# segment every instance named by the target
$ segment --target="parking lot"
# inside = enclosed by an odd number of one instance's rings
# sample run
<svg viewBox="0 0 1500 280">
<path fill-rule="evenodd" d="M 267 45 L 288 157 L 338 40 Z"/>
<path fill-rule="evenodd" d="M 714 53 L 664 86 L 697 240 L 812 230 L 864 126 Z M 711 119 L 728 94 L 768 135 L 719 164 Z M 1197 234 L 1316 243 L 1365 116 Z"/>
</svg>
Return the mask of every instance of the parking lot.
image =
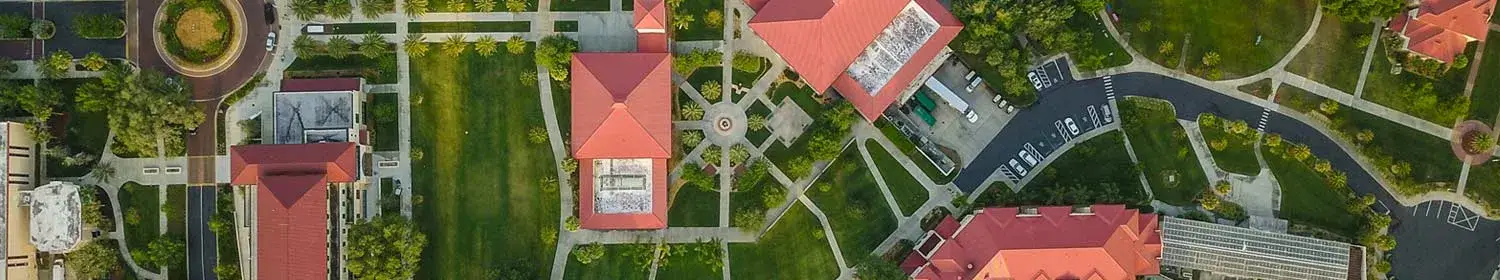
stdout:
<svg viewBox="0 0 1500 280">
<path fill-rule="evenodd" d="M 1397 237 L 1398 243 L 1392 258 L 1393 270 L 1398 279 L 1488 279 L 1500 263 L 1500 223 L 1482 218 L 1471 209 L 1446 201 L 1428 201 L 1409 207 L 1395 207 L 1390 214 L 1393 220 L 1390 232 Z"/>
</svg>

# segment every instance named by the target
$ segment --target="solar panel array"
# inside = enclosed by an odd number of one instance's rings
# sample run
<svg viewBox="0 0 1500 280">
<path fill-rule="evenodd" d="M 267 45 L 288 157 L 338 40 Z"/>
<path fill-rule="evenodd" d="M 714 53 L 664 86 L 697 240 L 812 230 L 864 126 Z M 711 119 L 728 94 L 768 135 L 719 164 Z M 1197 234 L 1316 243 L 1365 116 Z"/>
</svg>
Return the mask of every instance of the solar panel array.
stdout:
<svg viewBox="0 0 1500 280">
<path fill-rule="evenodd" d="M 892 22 L 880 35 L 876 40 L 867 47 L 846 72 L 867 92 L 872 95 L 876 94 L 912 57 L 936 32 L 939 26 L 933 18 L 914 3 L 910 3 Z"/>
<path fill-rule="evenodd" d="M 1208 271 L 1236 276 L 1263 279 L 1312 280 L 1316 279 L 1339 280 L 1349 279 L 1350 244 L 1292 235 L 1169 217 L 1164 217 L 1161 227 L 1163 242 L 1162 265 Z"/>
</svg>

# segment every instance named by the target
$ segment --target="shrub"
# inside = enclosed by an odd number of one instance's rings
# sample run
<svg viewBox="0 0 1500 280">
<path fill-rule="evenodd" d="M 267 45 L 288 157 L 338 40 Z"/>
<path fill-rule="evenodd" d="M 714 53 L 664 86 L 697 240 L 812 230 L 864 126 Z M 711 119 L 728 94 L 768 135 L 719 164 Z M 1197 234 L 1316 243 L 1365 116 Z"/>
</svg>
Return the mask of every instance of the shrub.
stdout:
<svg viewBox="0 0 1500 280">
<path fill-rule="evenodd" d="M 567 80 L 569 70 L 571 66 L 572 53 L 578 49 L 578 42 L 561 35 L 553 35 L 542 39 L 539 44 L 535 53 L 535 60 L 538 64 L 546 67 L 552 74 L 553 79 L 557 81 L 563 81 Z"/>
<path fill-rule="evenodd" d="M 491 36 L 485 35 L 478 38 L 474 44 L 476 52 L 482 56 L 487 57 L 493 55 L 498 49 L 498 41 Z"/>
<path fill-rule="evenodd" d="M 703 98 L 710 102 L 715 102 L 721 97 L 722 93 L 722 85 L 720 82 L 711 80 L 706 82 L 700 86 L 700 93 L 702 94 Z"/>
<path fill-rule="evenodd" d="M 732 67 L 736 70 L 749 73 L 758 73 L 765 67 L 763 59 L 747 52 L 737 51 L 732 61 Z"/>
<path fill-rule="evenodd" d="M 30 38 L 31 19 L 23 14 L 17 13 L 0 15 L 0 38 L 10 38 L 14 39 L 25 38 Z"/>
<path fill-rule="evenodd" d="M 1219 180 L 1215 185 L 1215 190 L 1220 193 L 1225 194 L 1229 194 L 1232 190 L 1232 184 L 1225 180 Z"/>
<path fill-rule="evenodd" d="M 86 68 L 92 71 L 99 71 L 108 65 L 108 60 L 101 55 L 97 52 L 89 52 L 83 59 L 80 63 Z"/>
<path fill-rule="evenodd" d="M 1331 99 L 1327 99 L 1318 105 L 1319 111 L 1326 115 L 1331 116 L 1335 114 L 1338 110 L 1340 106 L 1337 101 Z"/>
<path fill-rule="evenodd" d="M 579 220 L 576 216 L 569 216 L 565 221 L 565 227 L 568 231 L 573 232 L 577 231 L 581 227 Z"/>
<path fill-rule="evenodd" d="M 723 27 L 723 14 L 720 10 L 716 9 L 712 9 L 707 12 L 704 16 L 704 22 L 708 27 L 716 29 Z"/>
<path fill-rule="evenodd" d="M 684 145 L 684 148 L 690 150 L 698 146 L 704 138 L 703 131 L 694 130 L 692 131 L 687 131 L 681 132 L 681 135 L 679 137 L 680 142 Z"/>
<path fill-rule="evenodd" d="M 541 144 L 547 142 L 549 138 L 549 136 L 546 129 L 539 127 L 534 127 L 529 129 L 528 133 L 528 137 L 529 141 L 533 144 Z"/>
<path fill-rule="evenodd" d="M 764 214 L 763 210 L 759 211 L 749 211 L 737 210 L 733 217 L 731 224 L 736 227 L 749 228 L 759 228 L 763 226 L 764 222 Z"/>
<path fill-rule="evenodd" d="M 111 14 L 96 14 L 92 15 L 84 14 L 76 16 L 72 19 L 73 29 L 74 33 L 83 38 L 88 39 L 110 39 L 123 37 L 124 31 L 124 21 Z"/>
<path fill-rule="evenodd" d="M 526 41 L 522 37 L 518 36 L 512 36 L 507 40 L 506 45 L 507 50 L 509 53 L 518 55 L 524 53 L 526 48 Z"/>
<path fill-rule="evenodd" d="M 1475 132 L 1467 139 L 1466 147 L 1470 153 L 1479 154 L 1486 152 L 1495 147 L 1496 143 L 1494 137 L 1487 133 Z"/>
<path fill-rule="evenodd" d="M 573 253 L 577 261 L 583 264 L 589 264 L 601 258 L 605 255 L 605 251 L 602 245 L 598 242 L 582 245 L 575 249 Z"/>
<path fill-rule="evenodd" d="M 1204 209 L 1212 211 L 1220 206 L 1221 202 L 1218 196 L 1211 192 L 1203 192 L 1199 200 L 1200 203 Z"/>
<path fill-rule="evenodd" d="M 46 20 L 38 20 L 33 22 L 31 28 L 31 32 L 33 33 L 33 37 L 37 39 L 50 39 L 54 37 L 55 33 L 55 25 L 53 22 Z"/>
<path fill-rule="evenodd" d="M 763 115 L 756 114 L 748 116 L 747 121 L 748 128 L 752 130 L 758 131 L 766 129 L 767 122 L 768 122 L 767 118 Z"/>
<path fill-rule="evenodd" d="M 72 69 L 74 63 L 72 54 L 63 50 L 54 51 L 49 55 L 39 58 L 37 62 L 39 72 L 44 76 L 48 78 L 59 78 Z"/>
</svg>

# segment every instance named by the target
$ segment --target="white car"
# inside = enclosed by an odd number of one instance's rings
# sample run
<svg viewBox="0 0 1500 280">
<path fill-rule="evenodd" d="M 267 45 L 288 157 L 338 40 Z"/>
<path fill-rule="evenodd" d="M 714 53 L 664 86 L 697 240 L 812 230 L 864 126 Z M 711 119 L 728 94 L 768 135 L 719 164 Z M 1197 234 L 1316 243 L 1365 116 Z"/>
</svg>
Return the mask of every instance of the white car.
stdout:
<svg viewBox="0 0 1500 280">
<path fill-rule="evenodd" d="M 1027 162 L 1031 166 L 1036 166 L 1039 162 L 1037 158 L 1032 155 L 1032 154 L 1025 150 L 1021 150 L 1018 154 L 1019 157 Z"/>
<path fill-rule="evenodd" d="M 1064 122 L 1069 131 L 1072 135 L 1076 136 L 1080 133 L 1079 129 L 1074 121 L 1071 117 L 1069 117 L 1064 120 Z"/>
<path fill-rule="evenodd" d="M 1036 90 L 1040 90 L 1042 87 L 1042 82 L 1041 80 L 1035 72 L 1028 72 L 1027 76 L 1029 81 L 1031 82 Z"/>
<path fill-rule="evenodd" d="M 276 43 L 275 44 L 276 38 L 276 33 L 274 32 L 269 32 L 267 36 L 266 46 L 266 50 L 269 51 L 274 51 Z"/>
<path fill-rule="evenodd" d="M 1016 159 L 1010 159 L 1009 162 L 1010 167 L 1016 171 L 1018 177 L 1025 177 L 1027 173 L 1027 170 L 1023 167 L 1020 164 Z"/>
<path fill-rule="evenodd" d="M 974 110 L 970 110 L 966 112 L 965 116 L 969 123 L 976 123 L 979 119 L 979 117 L 976 112 L 972 111 Z"/>
</svg>

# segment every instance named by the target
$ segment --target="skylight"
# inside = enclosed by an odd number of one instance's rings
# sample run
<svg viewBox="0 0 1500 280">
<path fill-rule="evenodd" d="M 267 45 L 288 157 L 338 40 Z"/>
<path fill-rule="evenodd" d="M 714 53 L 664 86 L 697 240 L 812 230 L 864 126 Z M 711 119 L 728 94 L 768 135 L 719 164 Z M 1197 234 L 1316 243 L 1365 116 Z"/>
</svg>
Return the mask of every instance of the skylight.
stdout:
<svg viewBox="0 0 1500 280">
<path fill-rule="evenodd" d="M 601 214 L 618 214 L 649 213 L 652 209 L 652 159 L 597 159 L 593 161 L 595 198 L 594 211 Z"/>
<path fill-rule="evenodd" d="M 919 6 L 914 2 L 910 2 L 864 51 L 846 71 L 863 89 L 871 95 L 877 94 L 878 90 L 884 87 L 890 80 L 936 32 L 939 26 L 937 22 Z"/>
</svg>

